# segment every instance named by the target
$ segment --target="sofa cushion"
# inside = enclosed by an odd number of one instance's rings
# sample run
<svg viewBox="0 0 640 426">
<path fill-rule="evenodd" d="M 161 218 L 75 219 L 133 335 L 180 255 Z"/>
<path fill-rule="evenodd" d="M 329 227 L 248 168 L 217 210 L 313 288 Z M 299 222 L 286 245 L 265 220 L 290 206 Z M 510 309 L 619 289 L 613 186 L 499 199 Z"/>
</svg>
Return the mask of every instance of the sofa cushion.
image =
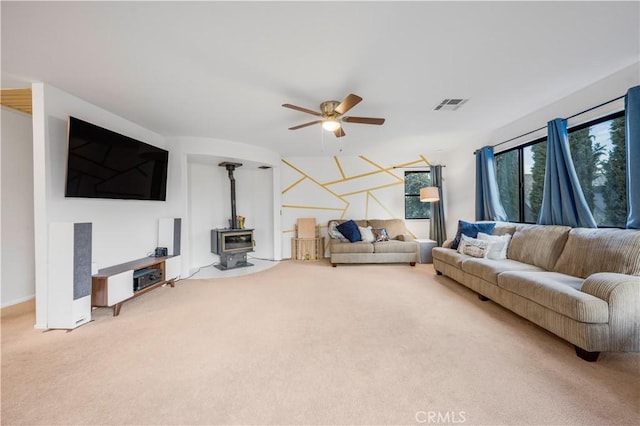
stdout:
<svg viewBox="0 0 640 426">
<path fill-rule="evenodd" d="M 402 219 L 369 219 L 367 224 L 374 228 L 385 228 L 390 239 L 399 239 L 398 237 L 404 238 L 408 233 L 406 228 L 405 223 Z"/>
<path fill-rule="evenodd" d="M 371 226 L 366 227 L 362 227 L 358 226 L 359 234 L 360 232 L 361 240 L 364 242 L 373 242 L 375 241 L 375 237 L 372 231 L 372 230 Z"/>
<path fill-rule="evenodd" d="M 432 250 L 432 256 L 434 260 L 438 260 L 453 266 L 460 269 L 464 260 L 472 258 L 471 257 L 463 254 L 458 253 L 455 249 L 439 247 L 434 247 Z"/>
<path fill-rule="evenodd" d="M 389 241 L 390 239 L 385 228 L 372 228 L 372 231 L 375 238 L 375 242 Z"/>
<path fill-rule="evenodd" d="M 492 234 L 493 235 L 498 236 L 508 234 L 512 235 L 515 233 L 517 225 L 515 223 L 507 222 L 503 222 L 497 221 Z"/>
<path fill-rule="evenodd" d="M 585 278 L 592 274 L 600 272 L 612 272 L 630 275 L 640 275 L 640 230 L 575 228 L 570 231 L 563 251 L 555 266 L 554 271 L 574 276 Z"/>
<path fill-rule="evenodd" d="M 345 242 L 349 241 L 348 240 L 337 228 L 339 224 L 339 222 L 335 220 L 330 220 L 328 226 L 328 231 L 327 231 L 330 238 L 335 238 Z"/>
<path fill-rule="evenodd" d="M 487 241 L 489 245 L 488 246 L 486 255 L 484 257 L 491 259 L 500 260 L 506 259 L 507 250 L 511 238 L 511 234 L 490 235 L 480 232 L 479 231 L 477 239 L 484 241 Z"/>
<path fill-rule="evenodd" d="M 486 257 L 488 248 L 489 246 L 489 242 L 480 240 L 475 238 L 467 237 L 466 235 L 462 234 L 457 250 L 459 253 L 468 255 L 474 257 L 478 258 L 482 258 Z"/>
<path fill-rule="evenodd" d="M 373 243 L 375 253 L 416 253 L 418 249 L 418 243 L 411 241 L 402 241 L 391 240 L 378 242 Z"/>
<path fill-rule="evenodd" d="M 589 294 L 580 292 L 584 279 L 553 272 L 507 271 L 498 276 L 498 286 L 504 289 L 577 321 L 587 323 L 607 323 L 609 318 L 609 310 L 607 302 Z"/>
<path fill-rule="evenodd" d="M 347 221 L 340 224 L 336 227 L 339 232 L 351 242 L 361 241 L 361 237 L 358 226 L 352 219 Z"/>
<path fill-rule="evenodd" d="M 478 232 L 482 232 L 488 234 L 492 234 L 495 227 L 495 222 L 484 222 L 472 223 L 460 220 L 459 219 L 457 232 L 452 244 L 451 248 L 457 249 L 460 242 L 463 234 L 469 237 L 473 238 L 477 237 Z"/>
<path fill-rule="evenodd" d="M 332 254 L 343 253 L 364 253 L 369 254 L 374 252 L 373 243 L 357 242 L 341 242 L 338 240 L 333 240 L 330 247 L 330 251 Z"/>
<path fill-rule="evenodd" d="M 507 258 L 534 265 L 549 271 L 553 270 L 556 262 L 561 254 L 571 228 L 567 226 L 551 225 L 533 225 L 521 224 L 516 226 L 516 231 L 512 237 L 507 253 Z"/>
<path fill-rule="evenodd" d="M 461 267 L 464 272 L 471 274 L 497 285 L 498 281 L 498 275 L 503 272 L 508 271 L 535 271 L 544 272 L 544 269 L 531 265 L 513 260 L 497 260 L 478 258 L 470 258 L 462 260 Z"/>
</svg>

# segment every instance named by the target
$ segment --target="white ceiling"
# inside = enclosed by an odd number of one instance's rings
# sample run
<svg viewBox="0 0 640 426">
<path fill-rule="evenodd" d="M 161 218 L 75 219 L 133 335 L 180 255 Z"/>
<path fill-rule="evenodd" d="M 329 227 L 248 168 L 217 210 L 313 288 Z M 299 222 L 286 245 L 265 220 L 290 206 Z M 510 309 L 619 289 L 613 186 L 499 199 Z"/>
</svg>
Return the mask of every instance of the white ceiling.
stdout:
<svg viewBox="0 0 640 426">
<path fill-rule="evenodd" d="M 280 107 L 285 102 L 316 110 L 322 100 L 341 100 L 350 92 L 365 98 L 348 115 L 387 118 L 383 127 L 345 123 L 346 136 L 340 141 L 346 155 L 377 148 L 414 150 L 428 142 L 433 149 L 452 149 L 458 141 L 480 137 L 640 60 L 640 6 L 638 2 L 140 2 L 2 2 L 2 88 L 19 87 L 36 80 L 48 83 L 166 136 L 201 136 L 248 143 L 275 150 L 284 157 L 326 155 L 336 143 L 332 134 L 323 135 L 318 125 L 291 132 L 286 128 L 316 119 L 310 115 Z M 456 112 L 436 112 L 432 110 L 443 98 L 470 98 L 469 102 Z"/>
</svg>

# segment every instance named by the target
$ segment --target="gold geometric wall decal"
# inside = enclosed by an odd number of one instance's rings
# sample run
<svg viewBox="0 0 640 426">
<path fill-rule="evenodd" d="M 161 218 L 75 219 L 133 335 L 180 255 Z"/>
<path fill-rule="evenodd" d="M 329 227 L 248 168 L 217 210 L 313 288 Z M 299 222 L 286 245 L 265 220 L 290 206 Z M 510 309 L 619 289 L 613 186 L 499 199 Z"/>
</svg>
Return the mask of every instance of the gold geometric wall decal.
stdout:
<svg viewBox="0 0 640 426">
<path fill-rule="evenodd" d="M 392 173 L 391 172 L 390 170 L 394 169 L 392 168 L 385 168 L 379 165 L 363 156 L 358 156 L 361 158 L 365 161 L 371 164 L 377 168 L 381 171 L 383 171 L 387 173 L 393 177 L 403 183 L 403 179 L 396 175 Z"/>
<path fill-rule="evenodd" d="M 382 169 L 372 171 L 351 176 L 345 177 L 344 178 L 324 183 L 326 185 L 333 185 L 335 184 L 353 180 L 361 179 L 367 177 L 382 174 L 393 168 L 389 168 L 388 170 Z M 398 177 L 392 174 L 396 179 Z"/>
<path fill-rule="evenodd" d="M 357 219 L 392 218 L 402 218 L 404 209 L 404 177 L 402 169 L 421 165 L 430 166 L 429 161 L 422 155 L 418 155 L 416 159 L 389 166 L 384 165 L 365 156 L 361 155 L 351 157 L 297 158 L 290 160 L 282 159 L 282 163 L 286 166 L 282 173 L 282 183 L 287 186 L 282 189 L 282 227 L 284 258 L 290 245 L 289 239 L 295 231 L 295 223 L 299 217 L 315 217 L 322 236 L 326 236 L 328 220 L 351 218 Z M 325 238 L 325 255 L 329 245 L 329 238 Z"/>
<path fill-rule="evenodd" d="M 346 176 L 341 165 L 337 156 L 335 156 L 333 157 L 335 161 L 341 176 L 342 176 L 343 180 L 344 178 L 345 180 Z"/>
<path fill-rule="evenodd" d="M 372 187 L 360 190 L 347 193 L 343 193 L 339 196 L 344 197 L 353 195 L 361 193 L 364 193 L 372 191 L 379 189 L 387 188 L 393 186 L 401 185 L 405 182 L 403 181 L 399 182 L 394 182 L 389 184 Z"/>
<path fill-rule="evenodd" d="M 289 186 L 288 190 L 282 196 L 282 206 L 296 206 L 299 211 L 300 207 L 329 208 L 341 211 L 348 205 L 348 201 L 340 197 L 333 191 L 315 182 L 309 178 L 302 180 L 298 180 L 297 184 Z M 288 175 L 287 182 L 291 176 L 291 169 L 284 175 Z"/>
<path fill-rule="evenodd" d="M 423 157 L 425 156 L 420 155 L 421 159 L 419 160 L 414 161 L 396 165 L 391 168 L 400 168 L 398 169 L 414 166 L 419 163 L 424 162 L 428 165 L 430 165 L 430 163 Z"/>
<path fill-rule="evenodd" d="M 422 155 L 420 155 L 420 158 L 429 166 L 431 166 L 431 163 Z"/>
<path fill-rule="evenodd" d="M 295 205 L 283 204 L 282 207 L 285 208 L 305 209 L 314 210 L 326 210 L 339 211 L 343 211 L 346 209 L 342 208 L 322 207 L 315 206 L 299 205 Z"/>
<path fill-rule="evenodd" d="M 282 193 L 283 194 L 284 194 L 294 187 L 307 178 L 308 177 L 304 176 L 297 181 L 292 184 L 288 187 L 283 190 Z"/>
<path fill-rule="evenodd" d="M 289 166 L 291 168 L 299 173 L 303 176 L 307 178 L 318 186 L 322 188 L 338 198 L 340 198 L 340 196 L 334 192 L 329 189 L 324 185 L 320 182 L 299 169 L 287 161 L 283 159 L 282 158 L 282 162 Z M 291 187 L 292 187 L 296 185 L 292 185 Z"/>
<path fill-rule="evenodd" d="M 395 215 L 373 194 L 372 193 L 368 193 L 368 198 L 372 198 L 383 210 L 385 210 L 390 217 L 395 218 Z M 369 217 L 367 214 L 367 219 L 369 219 Z M 368 204 L 367 206 L 367 212 L 368 210 Z"/>
</svg>

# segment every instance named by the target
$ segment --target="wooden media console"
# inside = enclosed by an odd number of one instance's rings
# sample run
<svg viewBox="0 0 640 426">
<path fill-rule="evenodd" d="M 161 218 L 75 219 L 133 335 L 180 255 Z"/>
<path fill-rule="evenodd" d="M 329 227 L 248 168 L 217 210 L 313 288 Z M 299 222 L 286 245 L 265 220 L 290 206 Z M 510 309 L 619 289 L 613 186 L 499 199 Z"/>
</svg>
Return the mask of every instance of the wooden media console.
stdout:
<svg viewBox="0 0 640 426">
<path fill-rule="evenodd" d="M 92 278 L 92 286 L 91 303 L 92 307 L 113 307 L 114 316 L 119 315 L 122 304 L 126 301 L 134 298 L 165 284 L 174 287 L 175 281 L 180 272 L 180 256 L 165 256 L 161 257 L 147 257 L 101 269 Z M 160 275 L 156 281 L 139 290 L 134 291 L 134 273 L 148 268 L 160 270 Z"/>
</svg>

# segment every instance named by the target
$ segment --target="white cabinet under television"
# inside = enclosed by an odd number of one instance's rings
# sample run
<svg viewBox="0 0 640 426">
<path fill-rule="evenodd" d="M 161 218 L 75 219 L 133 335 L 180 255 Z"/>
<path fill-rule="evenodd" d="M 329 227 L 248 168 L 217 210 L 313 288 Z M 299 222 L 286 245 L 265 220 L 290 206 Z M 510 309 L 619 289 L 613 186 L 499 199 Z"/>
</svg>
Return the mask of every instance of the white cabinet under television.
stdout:
<svg viewBox="0 0 640 426">
<path fill-rule="evenodd" d="M 133 276 L 134 270 L 128 270 L 108 277 L 108 287 L 107 302 L 110 307 L 130 298 L 133 297 Z"/>
<path fill-rule="evenodd" d="M 91 306 L 98 307 L 113 307 L 114 316 L 119 315 L 122 304 L 126 301 L 166 284 L 174 287 L 175 280 L 179 277 L 181 269 L 181 256 L 163 256 L 161 257 L 147 257 L 101 269 L 92 278 Z M 150 273 L 153 279 L 148 281 L 142 286 L 136 287 L 134 283 L 146 270 Z"/>
<path fill-rule="evenodd" d="M 176 256 L 165 259 L 165 280 L 176 279 L 180 276 L 181 268 L 181 256 Z"/>
</svg>

